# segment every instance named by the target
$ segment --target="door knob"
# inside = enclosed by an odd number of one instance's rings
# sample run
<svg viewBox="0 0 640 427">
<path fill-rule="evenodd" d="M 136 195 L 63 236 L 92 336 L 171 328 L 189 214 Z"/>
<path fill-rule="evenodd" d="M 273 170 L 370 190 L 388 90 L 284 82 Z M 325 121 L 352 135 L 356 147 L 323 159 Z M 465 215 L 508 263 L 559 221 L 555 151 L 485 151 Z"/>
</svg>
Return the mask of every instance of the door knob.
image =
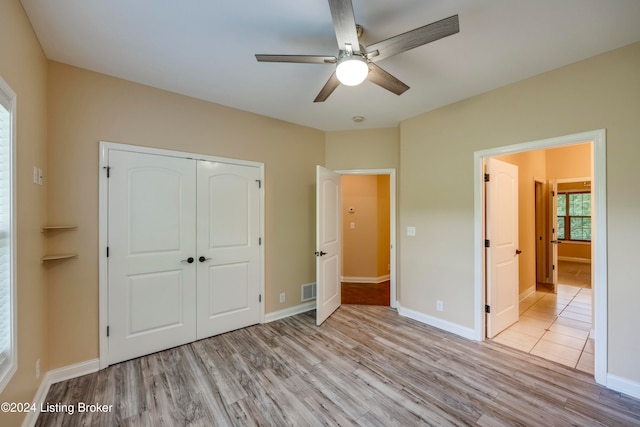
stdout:
<svg viewBox="0 0 640 427">
<path fill-rule="evenodd" d="M 517 255 L 518 255 L 522 253 L 522 251 L 518 249 L 517 248 L 515 252 L 516 254 Z"/>
<path fill-rule="evenodd" d="M 328 254 L 325 252 L 321 251 L 317 252 L 316 250 L 315 255 L 318 256 L 322 256 Z"/>
<path fill-rule="evenodd" d="M 208 260 L 211 260 L 211 258 L 205 258 L 204 256 L 200 256 L 199 258 L 199 262 L 204 262 Z"/>
<path fill-rule="evenodd" d="M 190 257 L 188 258 L 179 262 L 184 263 L 188 263 L 190 264 L 194 262 L 194 258 L 192 257 Z"/>
</svg>

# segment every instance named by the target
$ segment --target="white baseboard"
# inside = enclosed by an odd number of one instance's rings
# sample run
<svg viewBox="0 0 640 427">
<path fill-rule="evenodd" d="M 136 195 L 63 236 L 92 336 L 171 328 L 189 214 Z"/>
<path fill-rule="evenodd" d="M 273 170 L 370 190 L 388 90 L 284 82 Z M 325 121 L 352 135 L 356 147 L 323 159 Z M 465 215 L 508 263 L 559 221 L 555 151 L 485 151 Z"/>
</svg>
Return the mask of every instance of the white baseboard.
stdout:
<svg viewBox="0 0 640 427">
<path fill-rule="evenodd" d="M 86 361 L 49 371 L 45 374 L 35 395 L 33 401 L 36 411 L 29 411 L 22 424 L 23 427 L 32 427 L 36 423 L 41 405 L 45 400 L 51 385 L 63 381 L 99 371 L 99 358 Z"/>
<path fill-rule="evenodd" d="M 640 382 L 634 381 L 611 374 L 607 374 L 607 387 L 615 391 L 626 394 L 637 399 L 640 399 Z"/>
<path fill-rule="evenodd" d="M 536 290 L 536 286 L 535 285 L 527 289 L 519 295 L 519 300 L 520 302 L 532 295 L 535 294 Z"/>
<path fill-rule="evenodd" d="M 390 280 L 390 274 L 376 277 L 369 277 L 347 276 L 342 276 L 341 279 L 342 282 L 353 283 L 371 283 L 375 284 Z"/>
<path fill-rule="evenodd" d="M 562 256 L 558 256 L 558 260 L 561 261 L 567 261 L 574 262 L 591 264 L 591 259 L 586 258 L 570 257 Z"/>
<path fill-rule="evenodd" d="M 466 327 L 441 319 L 416 311 L 403 307 L 398 302 L 398 313 L 403 316 L 437 328 L 455 334 L 464 338 L 476 341 L 478 340 L 474 329 Z"/>
<path fill-rule="evenodd" d="M 268 323 L 277 320 L 306 312 L 312 310 L 316 308 L 316 301 L 314 300 L 299 305 L 287 308 L 266 314 L 264 319 L 264 323 Z"/>
</svg>

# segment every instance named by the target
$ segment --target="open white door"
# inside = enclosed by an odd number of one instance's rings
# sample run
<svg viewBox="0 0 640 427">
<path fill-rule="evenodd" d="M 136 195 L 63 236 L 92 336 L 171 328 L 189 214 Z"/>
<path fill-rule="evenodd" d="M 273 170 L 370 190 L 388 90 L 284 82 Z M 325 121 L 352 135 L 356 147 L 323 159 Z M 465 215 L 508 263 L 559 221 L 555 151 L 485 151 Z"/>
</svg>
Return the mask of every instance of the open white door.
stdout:
<svg viewBox="0 0 640 427">
<path fill-rule="evenodd" d="M 553 292 L 557 294 L 558 282 L 558 244 L 562 243 L 558 239 L 558 185 L 557 180 L 552 180 L 550 183 L 552 199 L 551 224 L 552 224 L 551 252 L 551 272 L 552 276 Z"/>
<path fill-rule="evenodd" d="M 486 237 L 489 241 L 487 252 L 487 303 L 489 307 L 487 318 L 487 337 L 492 338 L 512 324 L 518 321 L 519 315 L 519 267 L 518 256 L 520 252 L 518 248 L 518 167 L 513 165 L 490 158 L 487 165 L 490 179 L 486 188 L 486 194 L 487 224 Z"/>
<path fill-rule="evenodd" d="M 316 281 L 317 285 L 316 304 L 316 325 L 320 325 L 341 305 L 341 237 L 340 204 L 340 175 L 320 166 L 317 166 L 316 177 Z"/>
</svg>

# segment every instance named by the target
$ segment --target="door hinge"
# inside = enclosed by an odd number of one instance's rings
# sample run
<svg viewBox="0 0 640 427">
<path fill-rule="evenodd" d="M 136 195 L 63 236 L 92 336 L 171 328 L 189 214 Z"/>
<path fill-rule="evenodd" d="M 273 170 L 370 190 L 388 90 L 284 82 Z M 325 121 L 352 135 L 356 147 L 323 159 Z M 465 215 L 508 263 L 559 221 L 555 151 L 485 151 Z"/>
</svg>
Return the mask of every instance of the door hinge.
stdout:
<svg viewBox="0 0 640 427">
<path fill-rule="evenodd" d="M 107 174 L 107 178 L 110 178 L 110 172 L 111 168 L 110 166 L 106 166 L 102 168 L 105 169 Z"/>
<path fill-rule="evenodd" d="M 261 180 L 256 180 L 257 184 L 258 182 L 258 187 L 261 188 Z"/>
<path fill-rule="evenodd" d="M 106 257 L 109 257 L 109 247 L 106 247 Z"/>
<path fill-rule="evenodd" d="M 110 328 L 111 327 L 107 326 L 106 331 L 106 336 L 109 337 L 110 335 Z"/>
<path fill-rule="evenodd" d="M 490 246 L 490 240 L 486 239 L 484 241 L 484 246 L 485 248 L 489 248 Z"/>
<path fill-rule="evenodd" d="M 262 302 L 262 296 L 263 295 L 259 294 L 259 302 Z"/>
<path fill-rule="evenodd" d="M 490 305 L 485 305 L 485 313 L 490 313 Z"/>
<path fill-rule="evenodd" d="M 262 243 L 262 239 L 263 238 L 259 237 L 259 245 L 263 244 Z"/>
<path fill-rule="evenodd" d="M 552 191 L 552 197 L 556 196 L 555 195 L 555 191 Z"/>
<path fill-rule="evenodd" d="M 555 265 L 552 265 L 552 270 L 555 270 Z"/>
<path fill-rule="evenodd" d="M 490 174 L 486 173 L 484 175 L 484 182 L 489 182 L 490 180 Z"/>
</svg>

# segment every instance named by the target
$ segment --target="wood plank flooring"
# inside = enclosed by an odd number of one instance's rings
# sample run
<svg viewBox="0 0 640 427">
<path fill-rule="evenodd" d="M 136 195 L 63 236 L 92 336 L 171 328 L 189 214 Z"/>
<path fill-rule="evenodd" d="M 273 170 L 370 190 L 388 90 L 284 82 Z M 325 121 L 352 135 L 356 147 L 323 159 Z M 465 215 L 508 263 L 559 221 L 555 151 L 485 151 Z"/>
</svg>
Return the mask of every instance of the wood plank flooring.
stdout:
<svg viewBox="0 0 640 427">
<path fill-rule="evenodd" d="M 640 426 L 640 401 L 596 385 L 592 377 L 582 372 L 490 342 L 473 342 L 402 317 L 389 307 L 347 305 L 342 307 L 320 327 L 315 327 L 315 311 L 264 324 L 250 327 L 115 365 L 96 373 L 53 385 L 47 396 L 48 405 L 65 404 L 78 408 L 78 402 L 114 405 L 107 413 L 42 413 L 37 420 L 37 426 L 175 426 L 415 426 L 419 425 L 452 426 L 472 425 L 485 426 Z"/>
</svg>

